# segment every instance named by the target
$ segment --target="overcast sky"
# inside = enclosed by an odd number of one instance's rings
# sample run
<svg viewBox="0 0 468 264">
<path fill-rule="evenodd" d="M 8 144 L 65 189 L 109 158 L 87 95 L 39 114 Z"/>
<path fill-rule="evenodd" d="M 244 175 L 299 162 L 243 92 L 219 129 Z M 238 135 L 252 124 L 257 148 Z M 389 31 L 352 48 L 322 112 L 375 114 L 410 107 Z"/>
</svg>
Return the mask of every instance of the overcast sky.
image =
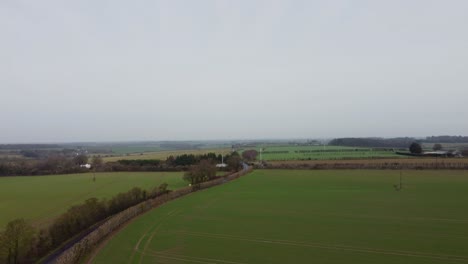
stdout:
<svg viewBox="0 0 468 264">
<path fill-rule="evenodd" d="M 0 0 L 0 142 L 54 142 L 77 141 L 286 138 L 321 138 L 352 136 L 420 136 L 446 134 L 468 135 L 468 1 L 391 0 L 387 1 L 272 1 L 200 1 L 99 1 Z"/>
</svg>

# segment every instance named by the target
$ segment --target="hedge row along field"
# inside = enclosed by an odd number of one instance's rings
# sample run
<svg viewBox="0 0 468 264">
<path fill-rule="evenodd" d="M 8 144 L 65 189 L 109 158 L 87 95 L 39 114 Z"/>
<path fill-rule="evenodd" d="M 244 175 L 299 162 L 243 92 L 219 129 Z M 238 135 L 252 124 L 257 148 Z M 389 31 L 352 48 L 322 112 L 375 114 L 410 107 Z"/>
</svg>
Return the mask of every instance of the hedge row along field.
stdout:
<svg viewBox="0 0 468 264">
<path fill-rule="evenodd" d="M 134 187 L 139 187 L 143 189 L 150 189 L 164 182 L 168 183 L 171 190 L 177 189 L 187 185 L 182 179 L 183 172 L 121 172 L 117 173 L 96 173 L 96 181 L 93 181 L 93 173 L 64 175 L 42 176 L 0 177 L 0 228 L 4 228 L 7 222 L 16 218 L 24 218 L 34 225 L 41 227 L 48 224 L 53 219 L 60 214 L 64 212 L 71 206 L 82 202 L 89 198 L 95 197 L 99 199 L 112 197 L 120 192 L 125 192 Z"/>
<path fill-rule="evenodd" d="M 288 162 L 280 163 L 267 163 L 257 167 L 268 169 L 302 169 L 325 170 L 335 170 L 339 169 L 344 170 L 355 169 L 388 170 L 398 170 L 402 169 L 419 170 L 468 170 L 468 162 L 464 162 L 461 160 L 457 162 L 432 162 L 428 161 L 424 162 L 412 162 L 414 163 L 406 162 L 379 162 L 369 163 L 365 160 L 359 160 L 362 162 L 348 162 L 344 161 L 340 162 L 318 162 L 310 163 L 306 162 L 298 163 L 292 163 Z"/>
<path fill-rule="evenodd" d="M 190 195 L 166 204 L 140 217 L 114 236 L 99 253 L 92 263 L 272 263 L 345 263 L 394 264 L 398 263 L 433 264 L 468 263 L 468 209 L 468 171 L 403 171 L 403 189 L 397 192 L 393 187 L 399 180 L 399 171 L 353 170 L 349 171 L 258 170 L 228 184 Z"/>
<path fill-rule="evenodd" d="M 382 149 L 360 148 L 353 147 L 333 146 L 271 146 L 263 148 L 262 155 L 263 160 L 268 161 L 293 160 L 315 160 L 356 159 L 379 158 L 391 158 L 398 157 L 405 158 L 405 157 L 395 154 L 392 149 Z M 255 148 L 258 151 L 263 147 L 259 146 Z M 260 159 L 259 155 L 256 159 Z"/>
</svg>

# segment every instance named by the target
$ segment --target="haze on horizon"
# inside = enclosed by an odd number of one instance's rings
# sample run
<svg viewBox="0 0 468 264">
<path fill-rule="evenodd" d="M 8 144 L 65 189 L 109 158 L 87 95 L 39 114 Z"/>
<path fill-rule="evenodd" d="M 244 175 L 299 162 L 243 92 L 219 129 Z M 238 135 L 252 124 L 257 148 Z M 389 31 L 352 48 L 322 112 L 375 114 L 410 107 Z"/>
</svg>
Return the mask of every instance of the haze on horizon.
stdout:
<svg viewBox="0 0 468 264">
<path fill-rule="evenodd" d="M 233 1 L 31 1 L 8 0 L 0 2 L 0 122 L 1 126 L 0 143 L 139 140 L 174 140 L 264 138 L 325 138 L 351 136 L 383 136 L 467 135 L 468 129 L 468 50 L 467 17 L 468 2 L 461 1 Z"/>
</svg>

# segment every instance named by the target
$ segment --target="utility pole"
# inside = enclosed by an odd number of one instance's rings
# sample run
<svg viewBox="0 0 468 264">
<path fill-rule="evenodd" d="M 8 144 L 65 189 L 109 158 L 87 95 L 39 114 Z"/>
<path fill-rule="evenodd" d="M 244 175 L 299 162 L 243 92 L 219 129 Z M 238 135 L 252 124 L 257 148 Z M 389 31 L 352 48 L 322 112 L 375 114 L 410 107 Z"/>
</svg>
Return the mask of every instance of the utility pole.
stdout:
<svg viewBox="0 0 468 264">
<path fill-rule="evenodd" d="M 260 161 L 262 164 L 262 153 L 263 149 L 264 148 L 260 147 Z"/>
<path fill-rule="evenodd" d="M 400 166 L 400 180 L 399 187 L 401 191 L 402 188 L 402 169 Z"/>
</svg>

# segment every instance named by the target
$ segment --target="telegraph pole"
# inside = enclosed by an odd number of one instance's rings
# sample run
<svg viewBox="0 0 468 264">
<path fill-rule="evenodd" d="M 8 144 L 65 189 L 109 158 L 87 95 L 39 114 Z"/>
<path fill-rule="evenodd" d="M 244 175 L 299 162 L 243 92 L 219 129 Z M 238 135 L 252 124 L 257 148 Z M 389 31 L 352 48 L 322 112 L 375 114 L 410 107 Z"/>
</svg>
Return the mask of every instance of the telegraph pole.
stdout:
<svg viewBox="0 0 468 264">
<path fill-rule="evenodd" d="M 262 153 L 263 149 L 264 148 L 260 147 L 260 161 L 262 164 Z"/>
<path fill-rule="evenodd" d="M 402 168 L 400 165 L 400 179 L 399 188 L 401 191 L 402 187 Z"/>
</svg>

